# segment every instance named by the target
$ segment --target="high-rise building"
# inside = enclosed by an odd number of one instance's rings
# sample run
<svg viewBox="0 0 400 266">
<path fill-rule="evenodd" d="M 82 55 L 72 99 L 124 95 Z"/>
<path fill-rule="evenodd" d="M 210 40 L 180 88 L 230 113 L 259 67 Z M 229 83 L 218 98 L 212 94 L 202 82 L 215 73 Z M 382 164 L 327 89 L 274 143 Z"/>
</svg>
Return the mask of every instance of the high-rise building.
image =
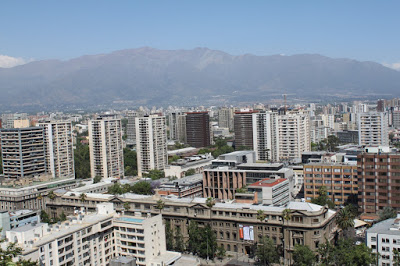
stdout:
<svg viewBox="0 0 400 266">
<path fill-rule="evenodd" d="M 136 136 L 135 121 L 136 116 L 137 118 L 137 113 L 134 111 L 128 111 L 127 116 L 127 129 L 126 127 L 127 142 L 130 144 L 135 144 L 136 140 Z"/>
<path fill-rule="evenodd" d="M 206 147 L 211 145 L 210 122 L 209 115 L 207 111 L 202 112 L 190 112 L 186 113 L 186 135 L 187 143 L 192 146 L 197 148 L 202 147 Z"/>
<path fill-rule="evenodd" d="M 369 112 L 367 113 L 359 113 L 357 121 L 358 121 L 359 140 L 359 145 L 376 145 L 389 146 L 388 119 L 388 112 Z"/>
<path fill-rule="evenodd" d="M 308 114 L 304 113 L 296 112 L 298 113 L 291 113 L 283 115 L 279 115 L 275 116 L 275 131 L 273 153 L 273 159 L 276 161 L 286 160 L 290 160 L 300 158 L 302 153 L 311 150 L 310 131 L 310 120 Z"/>
<path fill-rule="evenodd" d="M 100 176 L 103 178 L 115 177 L 120 178 L 124 176 L 123 150 L 122 135 L 123 134 L 121 120 L 113 116 L 102 115 L 93 120 L 89 120 L 88 126 L 89 136 L 90 159 L 91 169 L 91 175 L 93 179 L 96 176 Z"/>
<path fill-rule="evenodd" d="M 227 128 L 231 131 L 233 131 L 234 127 L 234 108 L 230 108 L 224 107 L 218 110 L 218 126 L 221 128 Z"/>
<path fill-rule="evenodd" d="M 43 127 L 31 127 L 29 128 L 7 129 L 1 129 L 1 144 L 3 167 L 3 173 L 5 177 L 12 178 L 18 178 L 31 177 L 45 173 L 46 169 Z"/>
<path fill-rule="evenodd" d="M 154 169 L 163 170 L 168 163 L 167 144 L 167 138 L 165 120 L 165 116 L 157 115 L 148 115 L 150 116 L 137 117 L 135 121 L 136 133 L 136 144 L 138 171 L 138 176 L 142 177 L 144 173 Z"/>
<path fill-rule="evenodd" d="M 173 111 L 175 112 L 171 112 L 168 116 L 169 126 L 169 139 L 171 140 L 178 141 L 186 143 L 186 114 L 180 111 Z"/>
<path fill-rule="evenodd" d="M 235 112 L 234 119 L 235 146 L 236 148 L 241 147 L 246 147 L 249 149 L 253 149 L 253 114 L 258 112 L 256 111 L 246 111 L 242 112 Z"/>
<path fill-rule="evenodd" d="M 387 153 L 379 151 L 375 153 L 365 152 L 357 156 L 358 176 L 359 193 L 358 200 L 360 210 L 364 213 L 377 213 L 387 206 L 391 207 L 397 211 L 400 211 L 400 153 Z"/>
<path fill-rule="evenodd" d="M 53 122 L 38 123 L 40 127 L 43 127 L 44 131 L 44 140 L 46 160 L 46 164 L 47 172 L 52 175 L 53 178 L 62 178 L 73 177 L 75 176 L 74 167 L 73 141 L 72 132 L 72 123 L 69 121 L 55 121 Z"/>
<path fill-rule="evenodd" d="M 392 112 L 392 123 L 393 127 L 394 127 L 398 129 L 400 128 L 400 111 L 396 110 Z"/>
</svg>

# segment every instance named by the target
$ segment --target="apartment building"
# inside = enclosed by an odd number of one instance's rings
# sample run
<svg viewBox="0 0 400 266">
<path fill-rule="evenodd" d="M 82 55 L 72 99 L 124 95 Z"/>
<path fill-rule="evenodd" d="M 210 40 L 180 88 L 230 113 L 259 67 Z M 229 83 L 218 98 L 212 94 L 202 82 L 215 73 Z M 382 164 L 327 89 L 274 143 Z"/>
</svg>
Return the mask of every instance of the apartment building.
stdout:
<svg viewBox="0 0 400 266">
<path fill-rule="evenodd" d="M 135 123 L 135 119 L 137 116 L 137 112 L 131 110 L 127 112 L 127 125 L 126 130 L 127 142 L 130 144 L 135 145 L 136 143 L 136 134 Z"/>
<path fill-rule="evenodd" d="M 166 251 L 165 236 L 165 230 L 162 222 L 161 215 L 147 218 L 130 216 L 121 216 L 116 214 L 111 203 L 98 204 L 96 213 L 84 213 L 68 217 L 68 221 L 54 225 L 50 225 L 42 223 L 36 223 L 17 228 L 6 232 L 7 239 L 18 244 L 24 250 L 21 256 L 25 259 L 37 260 L 42 265 L 107 265 L 112 258 L 123 256 L 133 256 L 137 258 L 136 265 L 140 266 L 149 265 L 167 265 L 180 257 L 179 253 Z"/>
<path fill-rule="evenodd" d="M 218 126 L 221 128 L 226 128 L 230 131 L 233 131 L 234 127 L 234 108 L 224 107 L 218 110 Z"/>
<path fill-rule="evenodd" d="M 279 115 L 275 116 L 275 139 L 273 149 L 274 151 L 273 155 L 273 159 L 276 161 L 299 159 L 302 153 L 311 150 L 310 127 L 310 121 L 308 113 L 295 112 L 283 115 Z"/>
<path fill-rule="evenodd" d="M 388 112 L 367 112 L 365 113 L 358 113 L 358 117 L 357 122 L 358 120 L 359 145 L 366 145 L 370 146 L 372 145 L 376 145 L 389 146 L 389 139 L 388 126 L 389 122 L 388 117 Z"/>
<path fill-rule="evenodd" d="M 391 218 L 380 222 L 375 224 L 370 228 L 366 230 L 366 245 L 371 248 L 373 253 L 379 254 L 378 259 L 378 265 L 383 266 L 392 266 L 396 265 L 394 262 L 395 250 L 400 250 L 400 217 L 398 216 L 395 218 Z"/>
<path fill-rule="evenodd" d="M 235 141 L 235 145 L 237 148 L 240 147 L 246 147 L 250 149 L 253 149 L 253 113 L 257 113 L 257 111 L 249 111 L 245 112 L 235 112 L 234 117 L 234 125 Z"/>
<path fill-rule="evenodd" d="M 343 163 L 312 163 L 304 165 L 304 195 L 306 200 L 310 202 L 312 198 L 315 198 L 319 196 L 318 192 L 321 187 L 325 186 L 328 192 L 328 196 L 336 206 L 342 206 L 350 196 L 354 196 L 358 194 L 358 179 L 357 166 Z"/>
<path fill-rule="evenodd" d="M 168 163 L 167 144 L 167 137 L 165 121 L 165 116 L 155 115 L 148 115 L 150 116 L 137 117 L 135 121 L 136 125 L 136 145 L 138 168 L 138 176 L 142 178 L 143 174 L 153 169 L 163 170 Z"/>
<path fill-rule="evenodd" d="M 185 143 L 187 142 L 186 135 L 186 115 L 184 112 L 180 111 L 173 111 L 168 115 L 169 127 L 169 139 L 172 140 L 179 141 Z"/>
<path fill-rule="evenodd" d="M 28 118 L 28 117 L 27 113 L 15 113 L 11 114 L 2 114 L 1 116 L 2 124 L 2 128 L 5 129 L 9 129 L 14 128 L 14 121 L 17 120 L 27 120 Z"/>
<path fill-rule="evenodd" d="M 72 123 L 69 121 L 53 121 L 51 122 L 39 123 L 39 126 L 44 129 L 44 144 L 45 148 L 46 168 L 48 173 L 52 175 L 53 178 L 69 178 L 75 176 L 74 165 L 73 143 L 72 130 Z"/>
<path fill-rule="evenodd" d="M 258 198 L 257 203 L 267 205 L 282 206 L 286 206 L 290 199 L 289 186 L 289 181 L 286 179 L 273 179 L 267 178 L 262 180 L 261 180 L 247 186 L 248 192 L 257 192 L 257 196 Z"/>
<path fill-rule="evenodd" d="M 186 113 L 186 140 L 189 145 L 197 148 L 206 147 L 210 146 L 212 141 L 211 134 L 210 121 L 209 114 L 206 110 L 206 112 L 190 112 Z"/>
<path fill-rule="evenodd" d="M 29 127 L 31 128 L 5 129 L 1 129 L 1 146 L 3 166 L 3 173 L 6 178 L 16 178 L 33 177 L 46 173 L 46 165 L 44 143 L 43 127 Z"/>
<path fill-rule="evenodd" d="M 123 134 L 121 120 L 113 115 L 103 115 L 88 121 L 90 159 L 91 171 L 91 177 L 101 176 L 103 178 L 108 178 L 112 177 L 121 178 L 124 176 L 123 147 L 122 134 Z"/>
<path fill-rule="evenodd" d="M 359 189 L 358 200 L 360 211 L 364 213 L 369 213 L 376 214 L 385 207 L 389 206 L 400 212 L 400 153 L 381 152 L 379 151 L 375 153 L 365 152 L 357 156 L 358 176 L 358 180 Z"/>
<path fill-rule="evenodd" d="M 79 194 L 67 192 L 52 201 L 46 199 L 47 209 L 50 213 L 59 213 L 63 210 L 66 214 L 73 213 L 75 208 L 85 207 L 89 211 L 96 209 L 96 202 L 113 202 L 117 210 L 123 210 L 126 203 L 130 206 L 128 213 L 140 213 L 144 216 L 161 214 L 164 221 L 169 223 L 173 227 L 180 227 L 184 242 L 188 241 L 189 237 L 188 231 L 189 221 L 195 221 L 200 226 L 210 225 L 212 229 L 216 234 L 217 246 L 223 246 L 227 252 L 236 252 L 240 254 L 250 254 L 255 243 L 260 241 L 262 237 L 267 236 L 271 238 L 276 245 L 282 245 L 285 250 L 285 259 L 289 260 L 296 244 L 307 245 L 314 251 L 327 240 L 332 240 L 337 230 L 335 223 L 335 212 L 326 207 L 304 202 L 291 202 L 287 205 L 282 207 L 258 205 L 239 203 L 221 203 L 217 202 L 211 207 L 206 204 L 206 198 L 188 198 L 166 197 L 160 199 L 165 203 L 162 210 L 155 208 L 161 197 L 131 194 L 127 194 L 119 196 L 99 194 L 87 194 L 87 200 L 83 202 L 79 200 Z M 291 220 L 283 221 L 282 212 L 286 209 L 291 209 Z M 261 222 L 257 217 L 258 211 L 262 211 L 265 217 Z M 245 226 L 247 235 L 240 234 Z"/>
<path fill-rule="evenodd" d="M 161 184 L 158 189 L 157 193 L 160 195 L 166 196 L 170 195 L 174 195 L 181 198 L 186 198 L 203 197 L 203 174 L 194 174 L 196 175 L 187 176 L 180 179 L 169 181 Z"/>
</svg>

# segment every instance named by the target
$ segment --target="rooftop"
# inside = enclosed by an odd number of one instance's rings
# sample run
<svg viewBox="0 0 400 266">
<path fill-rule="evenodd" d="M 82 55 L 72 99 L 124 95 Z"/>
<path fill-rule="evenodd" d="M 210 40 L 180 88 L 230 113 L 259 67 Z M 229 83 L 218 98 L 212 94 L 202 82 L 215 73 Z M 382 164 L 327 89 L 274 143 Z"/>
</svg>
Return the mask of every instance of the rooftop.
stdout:
<svg viewBox="0 0 400 266">
<path fill-rule="evenodd" d="M 249 187 L 272 187 L 286 181 L 288 180 L 284 178 L 278 179 L 274 179 L 266 178 L 249 185 Z"/>
<path fill-rule="evenodd" d="M 368 233 L 376 233 L 381 234 L 396 235 L 400 235 L 400 229 L 398 221 L 396 224 L 396 220 L 399 218 L 391 218 L 378 223 L 377 223 L 370 228 L 365 231 Z"/>
</svg>

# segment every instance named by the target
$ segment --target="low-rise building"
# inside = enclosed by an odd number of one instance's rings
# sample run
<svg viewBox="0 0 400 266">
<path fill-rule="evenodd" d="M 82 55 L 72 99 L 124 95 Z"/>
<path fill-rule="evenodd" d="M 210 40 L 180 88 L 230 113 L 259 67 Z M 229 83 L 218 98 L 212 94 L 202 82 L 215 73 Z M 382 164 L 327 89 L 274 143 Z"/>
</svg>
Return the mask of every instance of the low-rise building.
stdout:
<svg viewBox="0 0 400 266">
<path fill-rule="evenodd" d="M 208 166 L 211 165 L 211 160 L 212 162 L 213 158 L 211 154 L 203 154 L 205 155 L 200 155 L 187 157 L 183 159 L 179 159 L 179 160 L 168 165 L 164 168 L 165 176 L 181 178 L 184 177 L 189 170 L 193 169 L 196 174 L 203 173 L 204 169 Z"/>
<path fill-rule="evenodd" d="M 198 197 L 202 197 L 203 193 L 203 176 L 204 175 L 200 174 L 193 175 L 170 181 L 164 183 L 160 185 L 158 189 L 158 193 L 165 196 L 170 195 L 175 195 L 183 198 L 187 197 L 191 198 Z"/>
<path fill-rule="evenodd" d="M 393 218 L 385 220 L 374 225 L 370 228 L 366 230 L 366 245 L 373 250 L 371 251 L 379 254 L 378 259 L 378 265 L 385 266 L 390 266 L 394 265 L 394 250 L 400 250 L 400 218 L 398 214 L 397 218 Z"/>
<path fill-rule="evenodd" d="M 281 206 L 286 205 L 289 201 L 290 197 L 289 188 L 289 181 L 286 179 L 271 179 L 267 178 L 260 181 L 258 181 L 248 186 L 247 188 L 249 192 L 257 192 L 258 198 L 258 203 L 268 205 Z"/>
<path fill-rule="evenodd" d="M 36 222 L 36 223 L 40 222 L 40 211 L 38 210 L 18 210 L 16 211 L 0 211 L 0 220 L 1 236 L 5 236 L 6 234 L 5 232 L 12 229 Z"/>
</svg>

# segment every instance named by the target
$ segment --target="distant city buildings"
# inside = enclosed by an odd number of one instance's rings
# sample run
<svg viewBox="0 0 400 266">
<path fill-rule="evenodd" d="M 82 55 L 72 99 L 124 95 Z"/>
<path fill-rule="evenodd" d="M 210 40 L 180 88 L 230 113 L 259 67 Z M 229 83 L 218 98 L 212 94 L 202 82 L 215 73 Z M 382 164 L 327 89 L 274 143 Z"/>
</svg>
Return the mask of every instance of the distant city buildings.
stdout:
<svg viewBox="0 0 400 266">
<path fill-rule="evenodd" d="M 104 115 L 88 121 L 89 145 L 90 155 L 91 177 L 93 178 L 97 176 L 104 178 L 114 177 L 118 178 L 122 178 L 124 175 L 123 150 L 122 133 L 122 127 L 121 120 L 111 115 Z"/>
<path fill-rule="evenodd" d="M 138 176 L 141 177 L 146 173 L 153 169 L 162 170 L 165 168 L 168 163 L 167 144 L 167 137 L 165 120 L 165 116 L 157 115 L 148 115 L 150 116 L 137 117 L 135 121 L 136 133 L 136 148 L 137 154 Z"/>
</svg>

